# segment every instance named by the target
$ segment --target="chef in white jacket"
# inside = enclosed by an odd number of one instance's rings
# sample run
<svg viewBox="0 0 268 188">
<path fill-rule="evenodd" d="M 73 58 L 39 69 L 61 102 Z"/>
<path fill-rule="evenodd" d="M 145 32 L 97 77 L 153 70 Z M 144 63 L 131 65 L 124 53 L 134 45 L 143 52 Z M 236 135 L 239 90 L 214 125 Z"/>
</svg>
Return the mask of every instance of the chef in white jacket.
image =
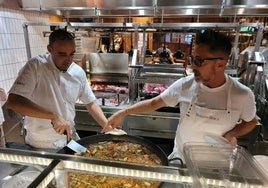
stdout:
<svg viewBox="0 0 268 188">
<path fill-rule="evenodd" d="M 97 103 L 94 95 L 87 80 L 84 70 L 72 61 L 75 51 L 75 43 L 73 34 L 64 30 L 56 30 L 49 35 L 49 43 L 47 47 L 48 54 L 39 55 L 29 60 L 22 69 L 9 92 L 7 103 L 7 107 L 26 116 L 24 122 L 24 126 L 26 130 L 25 142 L 35 148 L 59 149 L 65 146 L 68 140 L 73 139 L 79 139 L 74 127 L 75 105 L 78 99 L 84 103 L 87 109 L 94 119 L 103 127 L 108 122 L 100 107 Z"/>
<path fill-rule="evenodd" d="M 223 137 L 233 144 L 237 143 L 236 137 L 244 135 L 253 130 L 257 123 L 256 116 L 256 109 L 254 96 L 252 91 L 247 87 L 243 85 L 233 78 L 225 74 L 225 69 L 232 47 L 230 38 L 219 32 L 212 30 L 206 30 L 197 34 L 196 40 L 196 44 L 192 59 L 192 69 L 194 74 L 180 79 L 175 82 L 166 90 L 158 96 L 151 99 L 142 101 L 119 111 L 109 118 L 107 123 L 103 131 L 110 126 L 117 127 L 122 117 L 130 114 L 151 112 L 165 106 L 176 106 L 179 102 L 180 108 L 180 121 L 176 133 L 174 148 L 169 158 L 170 159 L 179 157 L 183 159 L 183 144 L 190 142 L 206 142 L 206 135 L 214 135 Z"/>
</svg>

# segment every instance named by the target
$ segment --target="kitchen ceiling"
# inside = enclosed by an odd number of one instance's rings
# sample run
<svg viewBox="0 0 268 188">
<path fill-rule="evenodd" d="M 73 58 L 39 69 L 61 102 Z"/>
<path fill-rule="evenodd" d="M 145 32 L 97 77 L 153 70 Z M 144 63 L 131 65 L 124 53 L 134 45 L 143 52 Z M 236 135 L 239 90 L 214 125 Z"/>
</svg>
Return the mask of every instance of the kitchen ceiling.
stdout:
<svg viewBox="0 0 268 188">
<path fill-rule="evenodd" d="M 123 17 L 127 18 L 138 17 L 145 17 L 162 18 L 203 16 L 218 17 L 267 17 L 268 13 L 268 4 L 267 0 L 179 0 L 175 1 L 167 0 L 70 0 L 22 0 L 22 10 L 34 10 L 48 13 L 64 17 L 65 18 L 106 18 Z"/>
</svg>

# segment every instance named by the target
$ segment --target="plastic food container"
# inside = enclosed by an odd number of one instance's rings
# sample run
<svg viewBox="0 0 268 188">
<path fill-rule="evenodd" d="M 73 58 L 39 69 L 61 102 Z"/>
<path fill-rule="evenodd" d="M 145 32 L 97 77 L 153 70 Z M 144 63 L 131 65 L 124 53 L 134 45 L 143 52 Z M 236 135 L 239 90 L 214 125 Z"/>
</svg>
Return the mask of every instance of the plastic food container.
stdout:
<svg viewBox="0 0 268 188">
<path fill-rule="evenodd" d="M 264 171 L 267 177 L 268 177 L 268 156 L 262 155 L 255 155 L 254 157 L 257 161 L 261 168 L 263 168 Z"/>
<path fill-rule="evenodd" d="M 9 180 L 2 185 L 2 188 L 21 188 L 28 187 L 32 182 L 40 173 L 40 171 L 24 171 L 14 176 Z"/>
<path fill-rule="evenodd" d="M 196 143 L 186 143 L 184 146 L 184 155 L 186 163 L 189 173 L 193 179 L 193 187 L 196 188 L 204 187 L 205 188 L 217 187 L 224 188 L 248 188 L 255 187 L 257 188 L 268 187 L 268 178 L 263 170 L 259 166 L 253 156 L 249 153 L 243 147 L 237 146 L 226 145 L 218 144 Z"/>
</svg>

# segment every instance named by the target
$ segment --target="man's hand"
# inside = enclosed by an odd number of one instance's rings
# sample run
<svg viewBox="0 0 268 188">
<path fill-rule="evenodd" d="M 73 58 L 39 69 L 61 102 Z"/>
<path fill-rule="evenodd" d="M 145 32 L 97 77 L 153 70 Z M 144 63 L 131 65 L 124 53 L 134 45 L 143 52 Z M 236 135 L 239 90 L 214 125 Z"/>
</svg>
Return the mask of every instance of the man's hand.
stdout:
<svg viewBox="0 0 268 188">
<path fill-rule="evenodd" d="M 101 132 L 102 133 L 108 132 L 109 131 L 119 126 L 119 125 L 124 114 L 124 111 L 122 110 L 120 110 L 108 118 L 108 122 L 107 123 L 103 128 Z"/>
<path fill-rule="evenodd" d="M 238 124 L 237 123 L 235 127 L 224 134 L 222 135 L 233 145 L 237 145 L 237 137 L 243 136 L 244 135 L 248 133 L 253 130 L 256 126 L 257 122 L 257 118 L 255 116 L 252 120 L 247 122 L 243 120 Z"/>
<path fill-rule="evenodd" d="M 227 133 L 222 136 L 227 139 L 231 144 L 231 145 L 236 146 L 237 144 L 237 138 L 233 136 L 230 134 Z"/>
<path fill-rule="evenodd" d="M 51 124 L 52 124 L 54 129 L 57 133 L 61 135 L 64 134 L 68 137 L 67 138 L 68 142 L 71 138 L 71 135 L 70 126 L 68 122 L 64 120 L 61 116 L 57 115 L 55 115 L 55 117 L 51 120 Z"/>
<path fill-rule="evenodd" d="M 6 101 L 7 99 L 7 95 L 4 89 L 2 88 L 0 88 L 0 101 Z"/>
</svg>

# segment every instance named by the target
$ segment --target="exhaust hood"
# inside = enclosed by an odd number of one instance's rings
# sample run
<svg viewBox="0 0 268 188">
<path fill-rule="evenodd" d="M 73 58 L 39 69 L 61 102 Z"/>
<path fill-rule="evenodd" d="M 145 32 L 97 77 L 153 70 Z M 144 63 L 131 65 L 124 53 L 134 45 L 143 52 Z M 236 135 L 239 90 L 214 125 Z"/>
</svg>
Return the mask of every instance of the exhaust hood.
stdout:
<svg viewBox="0 0 268 188">
<path fill-rule="evenodd" d="M 134 17 L 140 17 L 142 16 L 158 18 L 166 17 L 191 16 L 227 16 L 225 17 L 247 16 L 251 17 L 258 16 L 267 16 L 268 8 L 267 0 L 195 0 L 182 0 L 178 1 L 156 0 L 85 0 L 22 0 L 22 10 L 33 10 L 45 12 L 62 16 L 65 18 L 74 18 L 105 17 L 127 17 L 125 18 Z"/>
</svg>

